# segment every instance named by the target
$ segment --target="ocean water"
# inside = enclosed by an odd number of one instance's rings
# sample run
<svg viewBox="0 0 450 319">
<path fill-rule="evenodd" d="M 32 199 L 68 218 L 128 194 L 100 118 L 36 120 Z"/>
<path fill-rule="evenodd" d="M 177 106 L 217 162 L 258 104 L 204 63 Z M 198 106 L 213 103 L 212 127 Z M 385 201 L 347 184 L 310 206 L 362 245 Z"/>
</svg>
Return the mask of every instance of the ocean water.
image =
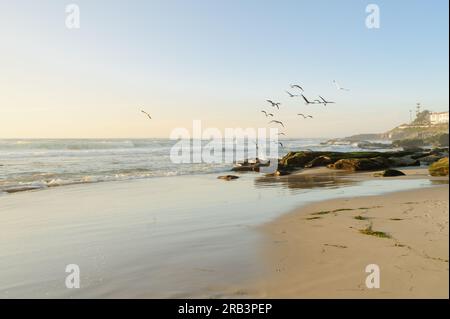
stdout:
<svg viewBox="0 0 450 319">
<path fill-rule="evenodd" d="M 130 180 L 157 177 L 204 174 L 224 172 L 231 169 L 233 163 L 173 163 L 170 159 L 170 150 L 177 141 L 166 139 L 0 139 L 0 194 L 28 190 L 75 184 Z M 361 150 L 355 145 L 321 145 L 327 139 L 287 139 L 282 141 L 284 147 L 279 149 L 279 156 L 285 155 L 286 151 L 312 149 L 310 150 L 354 151 Z M 225 141 L 222 150 L 226 151 L 232 149 L 235 145 L 234 141 Z M 191 155 L 200 154 L 202 148 L 191 148 Z M 250 151 L 254 148 L 254 143 L 248 143 Z M 210 141 L 202 141 L 203 147 Z"/>
</svg>

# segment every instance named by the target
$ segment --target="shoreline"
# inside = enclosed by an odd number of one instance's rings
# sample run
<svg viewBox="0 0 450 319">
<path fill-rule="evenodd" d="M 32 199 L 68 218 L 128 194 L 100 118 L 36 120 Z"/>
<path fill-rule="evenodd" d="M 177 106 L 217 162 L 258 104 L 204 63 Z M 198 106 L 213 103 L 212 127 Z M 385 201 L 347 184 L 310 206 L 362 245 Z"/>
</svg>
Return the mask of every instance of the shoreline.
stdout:
<svg viewBox="0 0 450 319">
<path fill-rule="evenodd" d="M 262 298 L 448 298 L 448 250 L 448 184 L 426 188 L 391 192 L 381 195 L 350 197 L 315 202 L 302 206 L 258 228 L 268 238 L 262 248 L 268 277 L 250 285 L 249 294 Z M 370 264 L 377 264 L 380 268 L 381 285 L 379 289 L 368 289 L 365 285 L 366 276 L 365 267 Z M 372 229 L 375 233 L 366 232 Z"/>
</svg>

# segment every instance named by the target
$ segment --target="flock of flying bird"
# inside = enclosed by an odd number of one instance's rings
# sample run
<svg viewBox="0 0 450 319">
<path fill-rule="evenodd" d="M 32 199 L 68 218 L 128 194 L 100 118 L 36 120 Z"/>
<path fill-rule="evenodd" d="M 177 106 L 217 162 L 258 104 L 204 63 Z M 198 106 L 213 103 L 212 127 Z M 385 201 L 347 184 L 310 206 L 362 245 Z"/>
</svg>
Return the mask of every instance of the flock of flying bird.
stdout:
<svg viewBox="0 0 450 319">
<path fill-rule="evenodd" d="M 299 91 L 299 94 L 294 94 L 286 90 L 286 92 L 290 98 L 300 97 L 304 100 L 306 105 L 315 104 L 321 104 L 325 106 L 328 104 L 333 104 L 336 102 L 327 100 L 319 94 L 318 99 L 312 100 L 308 100 L 303 93 L 304 91 L 303 87 L 297 84 L 292 84 L 290 87 Z M 275 102 L 269 99 L 265 101 L 267 101 L 273 108 L 280 109 L 281 102 Z M 349 91 L 349 89 L 340 86 L 337 81 L 333 80 L 334 87 L 340 91 Z M 284 129 L 285 127 L 284 122 L 274 119 L 267 123 L 269 124 L 273 123 L 281 125 Z M 274 117 L 274 113 L 271 113 L 265 110 L 260 111 L 267 117 Z M 296 114 L 303 117 L 303 119 L 313 118 L 313 116 L 307 114 L 300 113 Z M 284 133 L 278 133 L 278 135 L 287 135 Z M 282 143 L 278 142 L 281 147 L 284 147 Z"/>
<path fill-rule="evenodd" d="M 285 91 L 289 96 L 291 98 L 302 97 L 306 105 L 315 104 L 322 104 L 325 106 L 328 104 L 334 104 L 334 101 L 328 101 L 320 95 L 318 95 L 318 99 L 311 101 L 306 98 L 303 94 L 304 90 L 301 85 L 295 84 L 291 84 L 290 88 L 298 90 L 302 92 L 299 94 L 293 94 L 287 90 Z M 273 108 L 280 109 L 281 102 L 275 102 L 269 99 L 265 101 L 267 101 Z M 340 86 L 337 81 L 333 80 L 333 83 L 339 91 L 351 91 L 348 89 Z M 281 125 L 284 129 L 285 127 L 284 122 L 274 119 L 267 123 L 269 124 L 273 123 Z M 296 114 L 303 117 L 303 119 L 313 118 L 314 116 L 301 113 Z M 274 114 L 264 110 L 260 111 L 265 114 L 266 118 L 269 117 L 274 117 Z M 147 116 L 151 120 L 152 118 L 148 112 L 141 110 L 142 113 Z M 285 136 L 286 134 L 282 132 L 277 134 L 280 136 L 282 135 Z M 282 147 L 284 147 L 282 143 L 278 142 Z"/>
</svg>

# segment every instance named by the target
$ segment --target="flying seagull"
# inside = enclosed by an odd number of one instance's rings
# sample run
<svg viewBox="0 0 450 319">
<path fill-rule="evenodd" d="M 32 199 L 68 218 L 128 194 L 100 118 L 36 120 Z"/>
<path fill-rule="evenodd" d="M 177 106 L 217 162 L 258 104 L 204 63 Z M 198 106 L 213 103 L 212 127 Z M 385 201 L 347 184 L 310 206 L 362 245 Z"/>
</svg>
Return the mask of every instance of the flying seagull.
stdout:
<svg viewBox="0 0 450 319">
<path fill-rule="evenodd" d="M 331 101 L 326 101 L 323 97 L 319 95 L 319 97 L 322 101 L 322 102 L 324 105 L 325 106 L 330 103 L 331 104 L 332 103 L 336 103 Z"/>
<path fill-rule="evenodd" d="M 152 119 L 152 116 L 151 118 L 150 114 L 143 110 L 141 110 L 142 113 L 146 115 L 149 119 Z"/>
<path fill-rule="evenodd" d="M 333 80 L 334 85 L 335 85 L 338 90 L 349 91 L 350 91 L 349 89 L 341 87 L 337 81 L 335 80 Z"/>
<path fill-rule="evenodd" d="M 273 106 L 271 107 L 277 107 L 277 109 L 279 109 L 279 105 L 280 107 L 281 103 L 276 103 L 271 100 L 265 100 L 268 102 Z"/>
<path fill-rule="evenodd" d="M 281 132 L 281 133 L 276 134 L 280 136 L 281 135 L 285 136 L 285 133 Z"/>
<path fill-rule="evenodd" d="M 302 93 L 301 95 L 303 99 L 304 99 L 306 104 L 316 104 L 316 102 L 312 102 L 307 99 Z"/>
<path fill-rule="evenodd" d="M 264 110 L 260 111 L 265 114 L 266 117 L 270 117 L 268 116 L 273 117 L 273 114 L 272 113 L 268 113 Z"/>
<path fill-rule="evenodd" d="M 300 114 L 296 114 L 302 116 L 304 119 L 309 118 L 313 118 L 313 116 L 309 115 L 305 115 L 301 113 L 298 113 Z"/>
<path fill-rule="evenodd" d="M 270 124 L 271 123 L 275 123 L 279 124 L 284 127 L 284 125 L 281 121 L 273 120 L 268 123 Z"/>
<path fill-rule="evenodd" d="M 290 88 L 297 88 L 301 90 L 303 93 L 304 90 L 300 85 L 294 84 L 290 86 L 292 87 Z"/>
<path fill-rule="evenodd" d="M 298 95 L 293 94 L 288 91 L 285 91 L 291 98 L 296 97 L 298 97 Z"/>
</svg>

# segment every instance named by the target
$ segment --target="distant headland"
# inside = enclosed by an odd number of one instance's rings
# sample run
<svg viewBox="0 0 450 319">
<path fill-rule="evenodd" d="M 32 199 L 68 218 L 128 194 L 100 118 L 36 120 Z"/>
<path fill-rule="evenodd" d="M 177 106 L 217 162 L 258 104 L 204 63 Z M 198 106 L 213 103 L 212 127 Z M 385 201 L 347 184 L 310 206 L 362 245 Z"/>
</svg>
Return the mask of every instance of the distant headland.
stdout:
<svg viewBox="0 0 450 319">
<path fill-rule="evenodd" d="M 378 148 L 379 141 L 391 141 L 390 147 L 419 147 L 424 146 L 449 147 L 449 112 L 433 112 L 426 110 L 416 113 L 416 117 L 409 123 L 402 124 L 386 132 L 380 133 L 359 134 L 346 137 L 329 140 L 323 144 L 348 144 L 357 143 L 360 148 Z M 383 146 L 387 146 L 385 143 Z"/>
</svg>

